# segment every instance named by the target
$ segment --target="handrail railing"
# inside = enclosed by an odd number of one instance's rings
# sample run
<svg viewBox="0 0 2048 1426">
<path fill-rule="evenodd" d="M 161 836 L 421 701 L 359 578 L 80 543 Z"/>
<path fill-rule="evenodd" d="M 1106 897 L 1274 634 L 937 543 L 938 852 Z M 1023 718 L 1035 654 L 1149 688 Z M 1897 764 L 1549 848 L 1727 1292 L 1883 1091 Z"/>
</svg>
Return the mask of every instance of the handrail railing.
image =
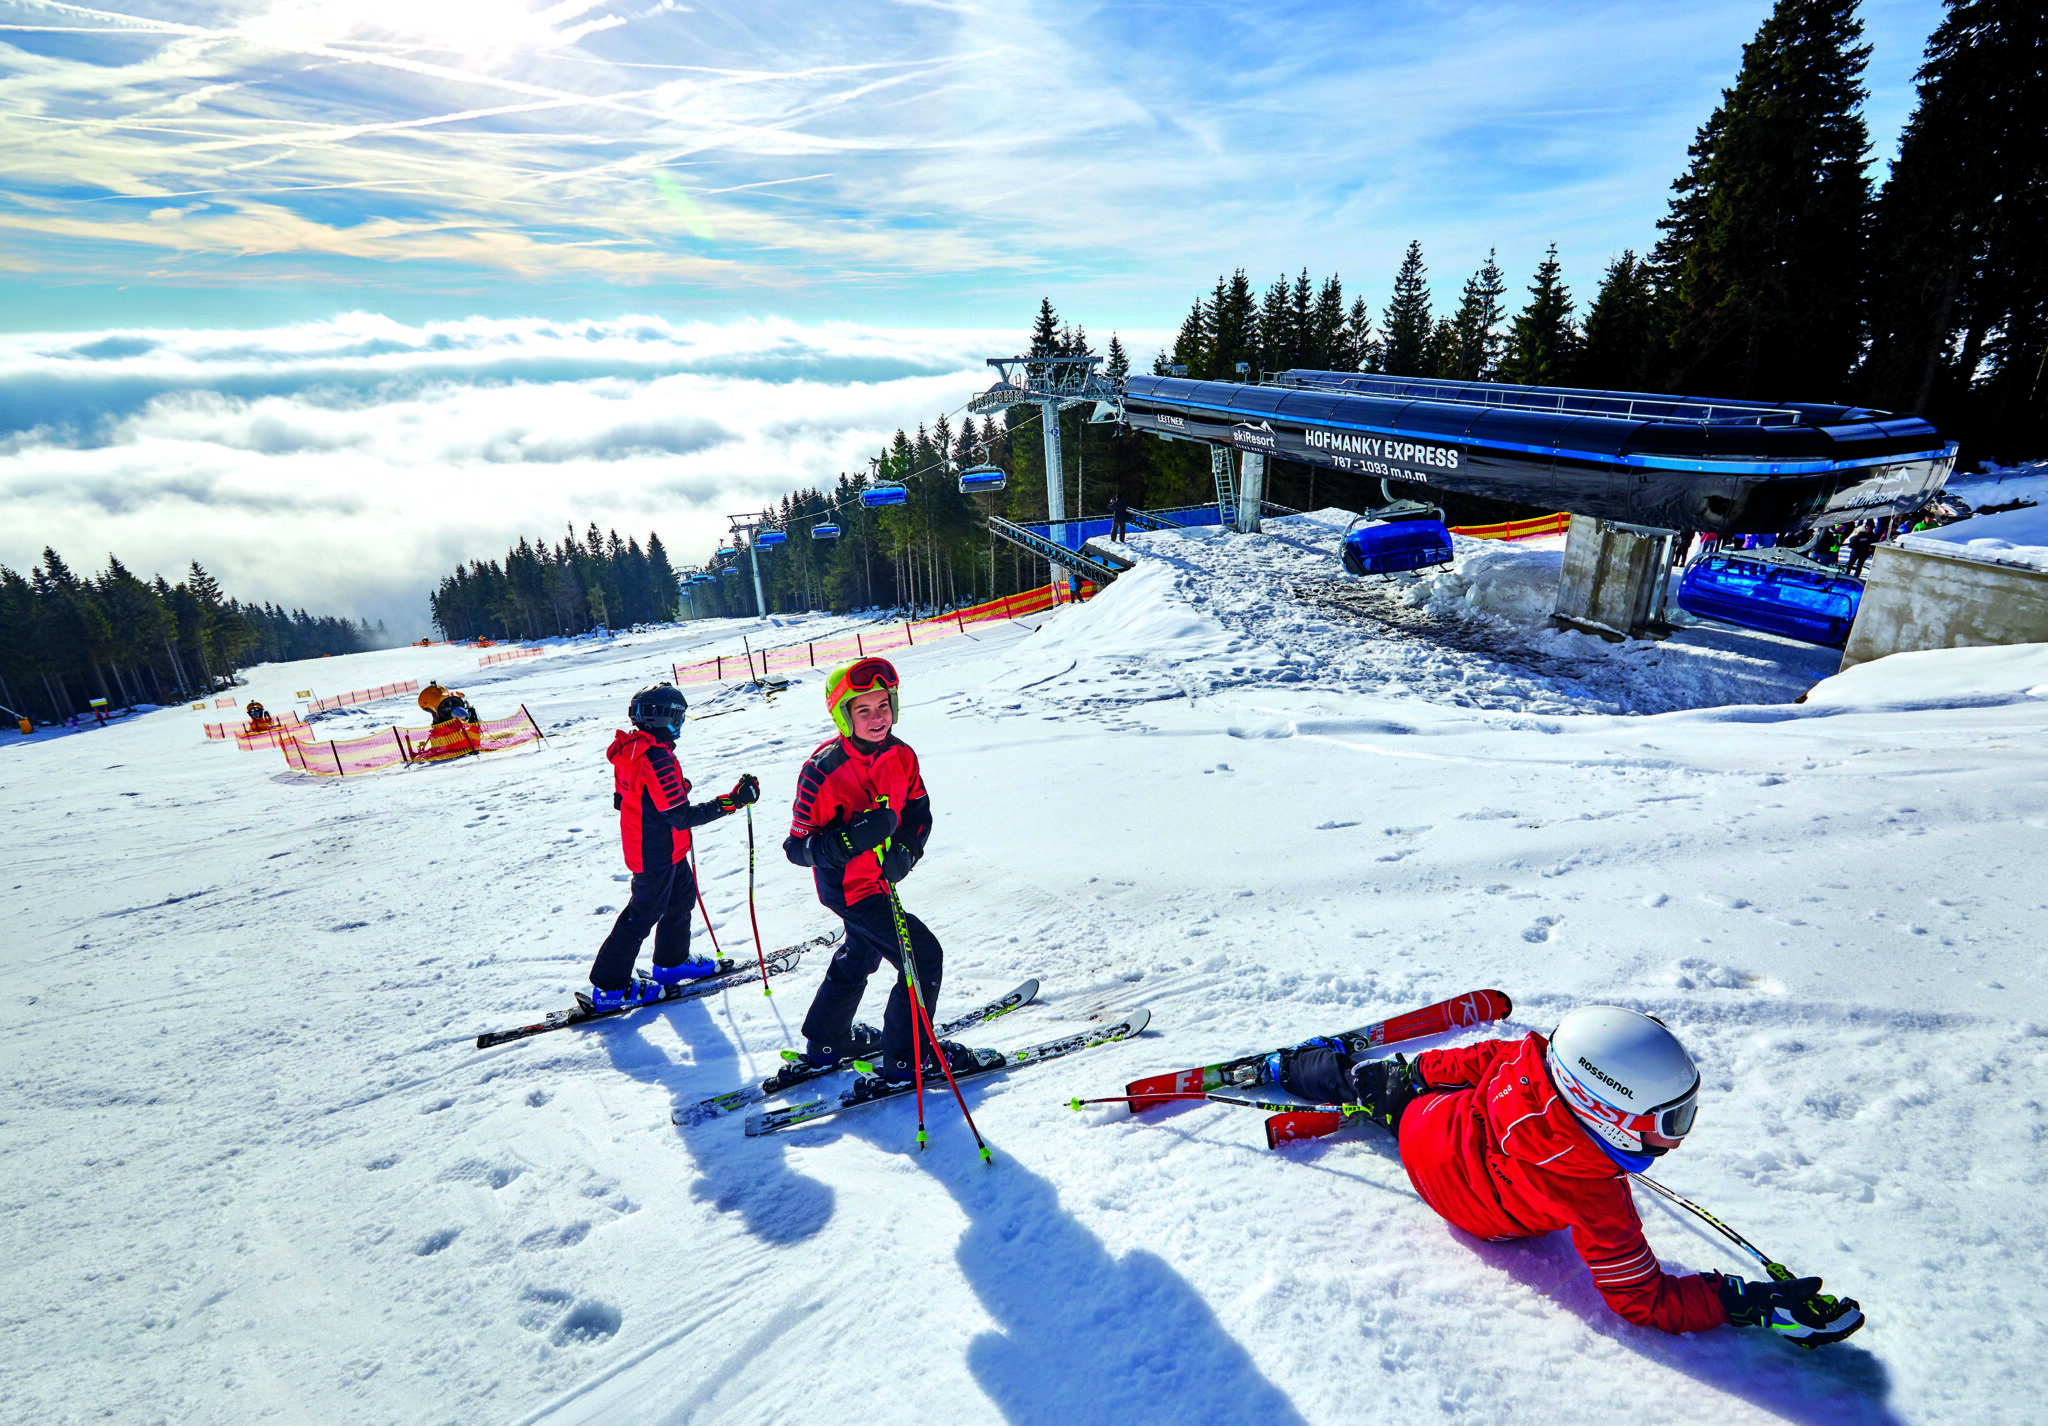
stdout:
<svg viewBox="0 0 2048 1426">
<path fill-rule="evenodd" d="M 1119 571 L 1104 563 L 1066 547 L 1001 517 L 990 515 L 987 521 L 990 532 L 1039 557 L 1077 573 L 1101 586 L 1105 586 L 1115 579 Z"/>
<path fill-rule="evenodd" d="M 1282 375 L 1271 378 L 1268 384 L 1290 389 L 1346 392 L 1449 405 L 1479 404 L 1507 409 L 1652 420 L 1670 420 L 1702 425 L 1784 425 L 1801 423 L 1804 414 L 1788 408 L 1771 408 L 1749 403 L 1727 404 L 1672 398 L 1621 396 L 1580 389 L 1518 387 L 1510 385 L 1382 376 L 1368 373 L 1335 373 L 1324 376 L 1301 377 Z"/>
</svg>

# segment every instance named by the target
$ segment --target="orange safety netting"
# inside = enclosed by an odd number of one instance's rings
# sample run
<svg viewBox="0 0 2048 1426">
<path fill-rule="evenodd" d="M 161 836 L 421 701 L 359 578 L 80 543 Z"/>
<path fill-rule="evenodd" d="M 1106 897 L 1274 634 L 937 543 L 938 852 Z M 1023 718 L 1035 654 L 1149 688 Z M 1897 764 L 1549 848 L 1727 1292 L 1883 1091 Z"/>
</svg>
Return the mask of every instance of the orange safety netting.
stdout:
<svg viewBox="0 0 2048 1426">
<path fill-rule="evenodd" d="M 213 704 L 216 708 L 237 706 L 237 699 L 231 697 L 216 697 Z"/>
<path fill-rule="evenodd" d="M 1571 516 L 1566 511 L 1524 520 L 1476 526 L 1450 527 L 1452 533 L 1480 539 L 1510 541 L 1542 537 L 1564 533 L 1568 528 Z"/>
<path fill-rule="evenodd" d="M 281 739 L 295 736 L 307 729 L 308 724 L 293 712 L 264 720 L 263 726 L 259 727 L 253 722 L 246 722 L 232 734 L 237 746 L 244 751 L 279 746 Z"/>
<path fill-rule="evenodd" d="M 1050 585 L 919 620 L 879 626 L 830 640 L 793 644 L 772 649 L 722 655 L 685 665 L 672 665 L 673 682 L 680 685 L 728 679 L 755 679 L 767 674 L 833 666 L 846 661 L 915 646 L 966 632 L 969 626 L 1041 612 L 1071 600 L 1063 580 Z M 1083 583 L 1081 598 L 1094 595 L 1094 585 Z"/>
<path fill-rule="evenodd" d="M 392 728 L 362 739 L 325 743 L 307 742 L 295 737 L 280 738 L 277 744 L 293 769 L 321 776 L 352 776 L 413 762 L 437 762 L 470 754 L 501 751 L 539 740 L 543 736 L 523 704 L 514 716 L 472 724 L 456 720 L 426 728 Z"/>
<path fill-rule="evenodd" d="M 537 648 L 524 648 L 502 651 L 486 655 L 479 660 L 479 668 L 521 659 L 541 656 L 544 650 Z"/>
<path fill-rule="evenodd" d="M 307 712 L 311 714 L 375 701 L 408 693 L 417 693 L 420 686 L 416 679 L 398 683 L 394 683 L 313 700 L 307 705 Z"/>
</svg>

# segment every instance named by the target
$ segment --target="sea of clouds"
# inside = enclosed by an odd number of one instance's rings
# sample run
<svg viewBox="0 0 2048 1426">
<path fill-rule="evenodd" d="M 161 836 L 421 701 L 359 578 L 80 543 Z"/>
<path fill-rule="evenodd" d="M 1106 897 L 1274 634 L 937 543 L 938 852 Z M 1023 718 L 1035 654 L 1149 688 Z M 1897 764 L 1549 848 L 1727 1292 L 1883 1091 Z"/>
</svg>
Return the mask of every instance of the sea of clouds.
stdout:
<svg viewBox="0 0 2048 1426">
<path fill-rule="evenodd" d="M 497 558 L 522 535 L 551 540 L 592 523 L 643 539 L 658 530 L 678 563 L 699 563 L 728 531 L 725 515 L 758 508 L 792 490 L 863 470 L 894 432 L 954 411 L 992 379 L 983 358 L 1015 351 L 1020 332 L 901 330 L 771 319 L 698 324 L 634 317 L 600 321 L 464 320 L 411 325 L 365 313 L 264 330 L 149 330 L 0 336 L 0 563 L 25 572 L 50 545 L 76 568 L 98 570 L 112 551 L 140 575 L 176 578 L 196 558 L 239 598 L 386 621 L 395 639 L 427 632 L 427 593 L 459 560 Z"/>
</svg>

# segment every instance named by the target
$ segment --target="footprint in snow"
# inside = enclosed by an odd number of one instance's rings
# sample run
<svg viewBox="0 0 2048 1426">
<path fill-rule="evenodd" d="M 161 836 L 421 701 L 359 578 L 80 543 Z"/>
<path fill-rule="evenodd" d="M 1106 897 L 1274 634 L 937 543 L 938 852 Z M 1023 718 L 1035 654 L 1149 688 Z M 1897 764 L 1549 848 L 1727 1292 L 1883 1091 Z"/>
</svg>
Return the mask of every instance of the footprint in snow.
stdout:
<svg viewBox="0 0 2048 1426">
<path fill-rule="evenodd" d="M 1544 916 L 1536 919 L 1535 923 L 1522 933 L 1522 938 L 1527 942 L 1534 944 L 1546 943 L 1554 939 L 1556 934 L 1555 927 L 1561 923 L 1562 918 L 1555 916 Z"/>
<path fill-rule="evenodd" d="M 437 1254 L 451 1245 L 460 1234 L 460 1228 L 450 1228 L 438 1231 L 420 1240 L 412 1249 L 415 1255 L 423 1257 Z"/>
</svg>

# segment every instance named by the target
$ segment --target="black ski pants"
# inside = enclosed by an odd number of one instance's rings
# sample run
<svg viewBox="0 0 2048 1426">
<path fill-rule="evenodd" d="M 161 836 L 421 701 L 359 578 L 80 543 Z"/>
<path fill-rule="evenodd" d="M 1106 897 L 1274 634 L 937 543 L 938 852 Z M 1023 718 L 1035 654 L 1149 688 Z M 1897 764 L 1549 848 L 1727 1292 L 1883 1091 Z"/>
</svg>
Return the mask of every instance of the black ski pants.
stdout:
<svg viewBox="0 0 2048 1426">
<path fill-rule="evenodd" d="M 630 897 L 592 962 L 589 978 L 594 987 L 605 990 L 624 989 L 631 981 L 638 952 L 650 929 L 655 932 L 654 965 L 665 967 L 679 965 L 690 958 L 691 923 L 697 888 L 690 864 L 681 861 L 663 868 L 633 874 Z"/>
<path fill-rule="evenodd" d="M 1280 1082 L 1287 1091 L 1317 1103 L 1329 1104 L 1357 1102 L 1349 1070 L 1358 1058 L 1328 1048 L 1316 1047 L 1297 1051 L 1292 1057 Z M 1408 1106 L 1419 1095 L 1403 1094 L 1395 1097 L 1391 1105 L 1394 1121 L 1390 1129 L 1398 1144 L 1399 1124 Z"/>
<path fill-rule="evenodd" d="M 839 912 L 845 926 L 845 940 L 832 959 L 802 1027 L 810 1046 L 842 1052 L 848 1043 L 851 1025 L 871 975 L 885 959 L 897 971 L 886 1008 L 882 1033 L 882 1053 L 893 1063 L 900 1063 L 907 1075 L 912 1056 L 913 1013 L 902 969 L 902 953 L 887 894 L 865 898 Z M 935 937 L 919 919 L 905 911 L 903 917 L 915 961 L 915 970 L 926 1010 L 935 1014 L 943 970 L 943 951 Z"/>
</svg>

